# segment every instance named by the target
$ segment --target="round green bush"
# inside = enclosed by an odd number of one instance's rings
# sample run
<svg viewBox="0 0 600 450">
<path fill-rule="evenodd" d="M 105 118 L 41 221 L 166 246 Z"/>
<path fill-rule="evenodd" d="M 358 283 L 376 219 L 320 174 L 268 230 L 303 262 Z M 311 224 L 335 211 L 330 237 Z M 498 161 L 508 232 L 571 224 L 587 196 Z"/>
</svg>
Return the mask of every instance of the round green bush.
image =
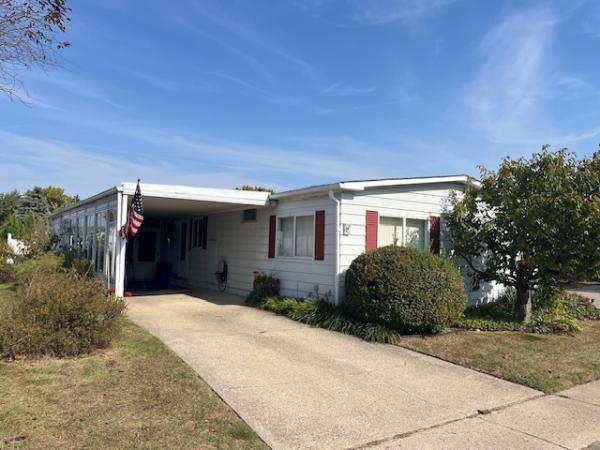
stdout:
<svg viewBox="0 0 600 450">
<path fill-rule="evenodd" d="M 437 333 L 449 326 L 463 314 L 467 301 L 462 276 L 456 267 L 448 260 L 428 253 L 405 247 L 387 246 L 359 256 L 352 263 L 346 274 L 346 294 L 345 307 L 348 313 L 357 319 L 382 324 L 404 333 Z"/>
</svg>

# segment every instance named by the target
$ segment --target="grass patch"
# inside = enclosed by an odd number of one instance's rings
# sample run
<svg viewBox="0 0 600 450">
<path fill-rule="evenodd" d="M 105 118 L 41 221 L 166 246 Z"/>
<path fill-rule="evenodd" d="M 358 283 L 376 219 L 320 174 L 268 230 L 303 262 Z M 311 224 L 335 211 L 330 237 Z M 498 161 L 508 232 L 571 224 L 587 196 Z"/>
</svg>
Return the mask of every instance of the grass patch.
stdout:
<svg viewBox="0 0 600 450">
<path fill-rule="evenodd" d="M 397 345 L 431 355 L 445 360 L 549 393 L 560 391 L 584 383 L 600 379 L 600 321 L 586 321 L 581 322 L 582 328 L 581 332 L 574 335 L 558 334 L 534 334 L 523 332 L 499 332 L 495 333 L 464 331 L 429 337 L 413 337 L 401 339 Z"/>
<path fill-rule="evenodd" d="M 110 348 L 81 358 L 18 360 L 10 363 L 0 362 L 0 448 L 15 446 L 22 449 L 63 448 L 116 448 L 249 449 L 262 449 L 266 447 L 249 427 L 184 363 L 158 340 L 126 320 L 123 331 Z M 3 295 L 11 295 L 11 287 L 0 286 L 0 303 Z"/>
<path fill-rule="evenodd" d="M 323 301 L 317 301 L 278 297 L 268 297 L 263 299 L 250 298 L 247 303 L 258 308 L 286 316 L 294 320 L 313 326 L 352 335 L 368 341 L 382 343 L 396 343 L 397 333 L 383 325 L 358 321 L 347 317 L 341 309 Z"/>
</svg>

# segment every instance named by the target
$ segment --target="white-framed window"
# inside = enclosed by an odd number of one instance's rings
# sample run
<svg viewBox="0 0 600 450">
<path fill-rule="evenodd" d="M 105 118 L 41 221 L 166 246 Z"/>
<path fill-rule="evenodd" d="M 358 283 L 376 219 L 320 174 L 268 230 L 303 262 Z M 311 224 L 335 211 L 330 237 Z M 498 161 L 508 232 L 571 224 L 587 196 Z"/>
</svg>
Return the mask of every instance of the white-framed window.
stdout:
<svg viewBox="0 0 600 450">
<path fill-rule="evenodd" d="M 256 222 L 257 218 L 257 210 L 258 209 L 255 208 L 251 209 L 247 209 L 243 210 L 243 214 L 242 221 L 245 222 Z"/>
<path fill-rule="evenodd" d="M 207 217 L 205 216 L 193 218 L 190 227 L 190 236 L 189 249 L 194 248 L 204 248 L 207 237 L 206 236 L 206 225 Z"/>
<path fill-rule="evenodd" d="M 415 219 L 403 217 L 388 217 L 382 216 L 379 221 L 378 247 L 393 245 L 412 247 L 421 250 L 426 250 L 426 243 L 427 221 L 420 219 Z"/>
<path fill-rule="evenodd" d="M 314 253 L 314 246 L 315 224 L 314 215 L 301 215 L 297 216 L 278 217 L 278 236 L 277 257 L 313 257 Z"/>
</svg>

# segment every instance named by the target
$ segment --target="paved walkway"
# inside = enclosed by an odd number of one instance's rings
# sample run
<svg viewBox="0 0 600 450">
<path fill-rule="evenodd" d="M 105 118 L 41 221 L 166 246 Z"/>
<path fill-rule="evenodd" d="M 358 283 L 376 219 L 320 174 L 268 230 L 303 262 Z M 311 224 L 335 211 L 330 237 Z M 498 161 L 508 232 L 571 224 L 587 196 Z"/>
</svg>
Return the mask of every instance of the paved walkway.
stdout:
<svg viewBox="0 0 600 450">
<path fill-rule="evenodd" d="M 309 327 L 275 315 L 243 306 L 239 297 L 204 291 L 190 295 L 180 294 L 134 297 L 129 301 L 129 316 L 137 323 L 160 338 L 186 362 L 274 449 L 337 449 L 369 447 L 376 448 L 579 448 L 600 439 L 600 385 L 584 386 L 565 393 L 569 398 L 551 396 L 395 346 L 371 344 L 349 336 Z"/>
</svg>

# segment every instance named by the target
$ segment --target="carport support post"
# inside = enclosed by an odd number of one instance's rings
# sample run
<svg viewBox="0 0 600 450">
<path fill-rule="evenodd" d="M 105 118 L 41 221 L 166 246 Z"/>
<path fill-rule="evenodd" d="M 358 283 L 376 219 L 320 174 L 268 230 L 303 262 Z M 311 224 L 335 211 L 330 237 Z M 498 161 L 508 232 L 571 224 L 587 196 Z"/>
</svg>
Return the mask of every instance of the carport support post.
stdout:
<svg viewBox="0 0 600 450">
<path fill-rule="evenodd" d="M 126 241 L 121 238 L 118 233 L 122 226 L 124 225 L 127 218 L 128 198 L 127 194 L 124 194 L 118 191 L 117 214 L 116 240 L 117 244 L 116 274 L 115 281 L 115 295 L 118 297 L 124 297 L 125 281 Z"/>
</svg>

